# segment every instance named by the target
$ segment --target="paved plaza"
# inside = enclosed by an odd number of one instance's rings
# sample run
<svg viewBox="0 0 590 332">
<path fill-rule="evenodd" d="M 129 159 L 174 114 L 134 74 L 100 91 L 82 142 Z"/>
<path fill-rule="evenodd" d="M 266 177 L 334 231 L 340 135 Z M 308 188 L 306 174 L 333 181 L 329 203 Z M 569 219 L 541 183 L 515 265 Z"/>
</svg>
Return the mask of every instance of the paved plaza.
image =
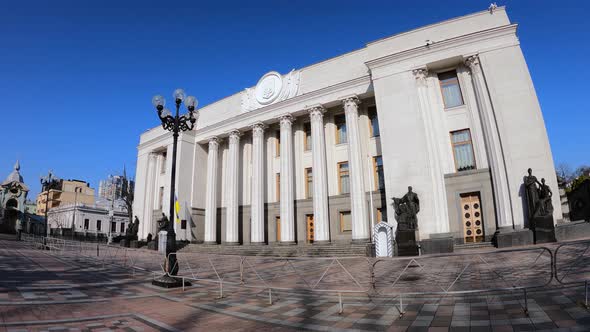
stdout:
<svg viewBox="0 0 590 332">
<path fill-rule="evenodd" d="M 585 245 L 560 249 L 580 269 L 568 269 L 558 265 L 557 279 L 573 283 L 562 285 L 551 275 L 551 254 L 541 248 L 505 253 L 482 253 L 432 258 L 376 260 L 367 258 L 341 259 L 273 260 L 269 258 L 205 257 L 179 255 L 181 274 L 203 278 L 185 289 L 164 290 L 151 285 L 152 273 L 158 269 L 158 254 L 136 249 L 132 260 L 125 256 L 124 264 L 111 264 L 72 252 L 36 249 L 28 243 L 2 236 L 0 243 L 0 331 L 181 331 L 196 330 L 211 331 L 281 330 L 452 331 L 590 331 L 590 312 L 584 306 L 584 284 L 573 281 L 586 276 L 588 263 Z M 354 291 L 372 288 L 370 279 L 363 264 L 374 264 L 375 283 L 373 292 Z M 516 286 L 512 291 L 500 290 L 474 294 L 454 293 L 474 289 L 502 289 L 507 285 Z M 216 271 L 226 282 L 222 289 L 210 277 L 210 270 Z M 154 265 L 140 269 L 137 263 L 141 256 Z M 527 289 L 526 303 L 522 286 L 540 286 Z M 431 292 L 427 294 L 409 294 L 415 292 Z M 273 290 L 264 289 L 265 285 L 271 285 Z M 557 245 L 548 247 L 554 252 Z M 567 264 L 568 260 L 562 259 L 561 264 Z"/>
</svg>

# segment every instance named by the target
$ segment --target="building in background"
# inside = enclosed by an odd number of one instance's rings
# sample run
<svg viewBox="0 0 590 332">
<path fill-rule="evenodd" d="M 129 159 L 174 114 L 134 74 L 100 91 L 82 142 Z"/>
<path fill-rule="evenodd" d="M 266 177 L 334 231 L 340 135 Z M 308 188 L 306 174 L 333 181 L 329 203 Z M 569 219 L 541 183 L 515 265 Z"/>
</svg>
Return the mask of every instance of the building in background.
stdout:
<svg viewBox="0 0 590 332">
<path fill-rule="evenodd" d="M 71 236 L 78 238 L 105 238 L 110 235 L 114 237 L 120 235 L 124 234 L 130 221 L 127 212 L 125 203 L 120 200 L 114 202 L 100 199 L 93 204 L 88 204 L 82 203 L 62 205 L 53 208 L 48 211 L 48 219 L 52 234 L 56 235 Z"/>
<path fill-rule="evenodd" d="M 99 182 L 98 197 L 106 199 L 122 199 L 125 195 L 126 192 L 134 192 L 134 181 L 127 178 L 125 167 L 122 175 L 109 175 L 108 178 Z"/>
<path fill-rule="evenodd" d="M 22 230 L 22 224 L 25 219 L 25 204 L 29 190 L 20 173 L 20 163 L 17 161 L 14 166 L 14 169 L 0 185 L 0 232 L 5 233 L 15 233 L 19 230 Z"/>
<path fill-rule="evenodd" d="M 36 213 L 39 215 L 45 215 L 46 207 L 48 211 L 56 207 L 75 204 L 77 203 L 89 205 L 93 205 L 95 202 L 95 192 L 93 188 L 90 188 L 89 183 L 79 180 L 68 180 L 58 179 L 48 188 L 42 187 L 42 192 L 37 195 L 36 204 L 37 204 Z"/>
</svg>

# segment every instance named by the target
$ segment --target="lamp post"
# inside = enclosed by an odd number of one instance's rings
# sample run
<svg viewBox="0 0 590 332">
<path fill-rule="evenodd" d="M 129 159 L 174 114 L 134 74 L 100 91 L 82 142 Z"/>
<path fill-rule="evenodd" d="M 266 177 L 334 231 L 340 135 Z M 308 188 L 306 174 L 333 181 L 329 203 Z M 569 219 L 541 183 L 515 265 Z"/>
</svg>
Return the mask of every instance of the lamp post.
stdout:
<svg viewBox="0 0 590 332">
<path fill-rule="evenodd" d="M 181 89 L 176 89 L 173 94 L 176 110 L 174 117 L 169 110 L 165 108 L 165 101 L 164 97 L 157 95 L 152 98 L 152 103 L 156 109 L 162 125 L 163 129 L 172 132 L 173 140 L 173 145 L 170 187 L 169 222 L 167 228 L 167 233 L 165 267 L 166 275 L 157 278 L 153 280 L 152 284 L 169 288 L 182 286 L 182 281 L 171 276 L 176 274 L 178 270 L 176 255 L 169 255 L 176 252 L 176 236 L 174 228 L 175 216 L 175 191 L 176 169 L 177 141 L 180 132 L 189 131 L 193 129 L 199 114 L 195 111 L 197 104 L 196 98 L 192 96 L 185 97 L 185 92 Z M 179 113 L 180 106 L 183 102 L 189 113 L 181 116 Z"/>
</svg>

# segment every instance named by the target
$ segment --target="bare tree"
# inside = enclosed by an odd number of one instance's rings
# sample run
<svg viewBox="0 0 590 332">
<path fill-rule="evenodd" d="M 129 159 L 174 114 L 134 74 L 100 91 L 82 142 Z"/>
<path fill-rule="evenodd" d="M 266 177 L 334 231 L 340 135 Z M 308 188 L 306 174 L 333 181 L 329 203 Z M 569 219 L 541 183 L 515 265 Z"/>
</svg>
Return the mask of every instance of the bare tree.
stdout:
<svg viewBox="0 0 590 332">
<path fill-rule="evenodd" d="M 133 212 L 134 190 L 134 181 L 132 180 L 128 180 L 125 173 L 124 174 L 124 181 L 122 189 L 122 193 L 121 197 L 125 204 L 126 210 L 128 214 L 129 221 L 130 225 L 133 221 Z"/>
<path fill-rule="evenodd" d="M 568 184 L 569 183 L 573 180 L 574 176 L 573 177 L 574 174 L 570 165 L 566 163 L 561 163 L 557 165 L 556 170 L 558 181 L 558 183 Z"/>
</svg>

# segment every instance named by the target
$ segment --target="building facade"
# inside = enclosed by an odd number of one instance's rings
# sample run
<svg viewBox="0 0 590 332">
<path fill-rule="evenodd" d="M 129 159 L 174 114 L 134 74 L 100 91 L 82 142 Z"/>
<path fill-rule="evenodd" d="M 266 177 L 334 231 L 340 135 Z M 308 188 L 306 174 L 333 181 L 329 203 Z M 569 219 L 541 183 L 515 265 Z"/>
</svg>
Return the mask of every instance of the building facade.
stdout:
<svg viewBox="0 0 590 332">
<path fill-rule="evenodd" d="M 42 188 L 42 192 L 37 195 L 36 204 L 37 204 L 36 213 L 39 215 L 45 215 L 46 209 L 49 210 L 56 207 L 68 205 L 82 204 L 91 205 L 95 203 L 95 194 L 94 190 L 87 182 L 78 180 L 69 180 L 57 179 L 50 188 Z"/>
<path fill-rule="evenodd" d="M 181 205 L 181 223 L 175 223 L 178 239 L 217 244 L 247 244 L 349 242 L 369 242 L 372 226 L 381 220 L 396 225 L 391 198 L 403 196 L 411 185 L 420 198 L 418 225 L 420 239 L 453 236 L 457 243 L 487 241 L 497 232 L 510 233 L 528 228 L 521 186 L 529 166 L 557 192 L 553 161 L 543 118 L 530 75 L 517 38 L 517 25 L 511 23 L 503 6 L 420 28 L 369 43 L 363 48 L 283 75 L 276 72 L 267 73 L 253 87 L 203 107 L 195 130 L 180 134 L 178 145 L 176 194 Z M 141 134 L 138 150 L 134 211 L 141 221 L 139 236 L 142 240 L 156 232 L 156 219 L 168 210 L 172 144 L 171 134 L 158 127 Z M 556 194 L 553 199 L 555 221 L 562 218 L 559 198 Z"/>
<path fill-rule="evenodd" d="M 124 170 L 122 175 L 109 175 L 108 178 L 99 182 L 98 197 L 106 199 L 122 199 L 124 195 L 127 191 L 133 192 L 134 185 L 134 181 L 128 179 L 126 175 L 126 171 Z"/>
<path fill-rule="evenodd" d="M 22 230 L 25 219 L 25 203 L 26 203 L 29 190 L 28 186 L 24 182 L 23 178 L 20 172 L 20 163 L 17 161 L 14 166 L 14 169 L 0 185 L 0 232 L 5 233 L 15 233 L 20 230 Z"/>
<path fill-rule="evenodd" d="M 58 234 L 62 235 L 67 234 L 71 235 L 72 229 L 76 235 L 87 237 L 102 237 L 124 235 L 129 223 L 129 218 L 126 209 L 120 204 L 115 204 L 114 208 L 109 201 L 103 204 L 94 204 L 90 205 L 81 203 L 76 204 L 64 205 L 50 209 L 48 212 L 48 219 L 51 230 L 51 234 Z"/>
</svg>

